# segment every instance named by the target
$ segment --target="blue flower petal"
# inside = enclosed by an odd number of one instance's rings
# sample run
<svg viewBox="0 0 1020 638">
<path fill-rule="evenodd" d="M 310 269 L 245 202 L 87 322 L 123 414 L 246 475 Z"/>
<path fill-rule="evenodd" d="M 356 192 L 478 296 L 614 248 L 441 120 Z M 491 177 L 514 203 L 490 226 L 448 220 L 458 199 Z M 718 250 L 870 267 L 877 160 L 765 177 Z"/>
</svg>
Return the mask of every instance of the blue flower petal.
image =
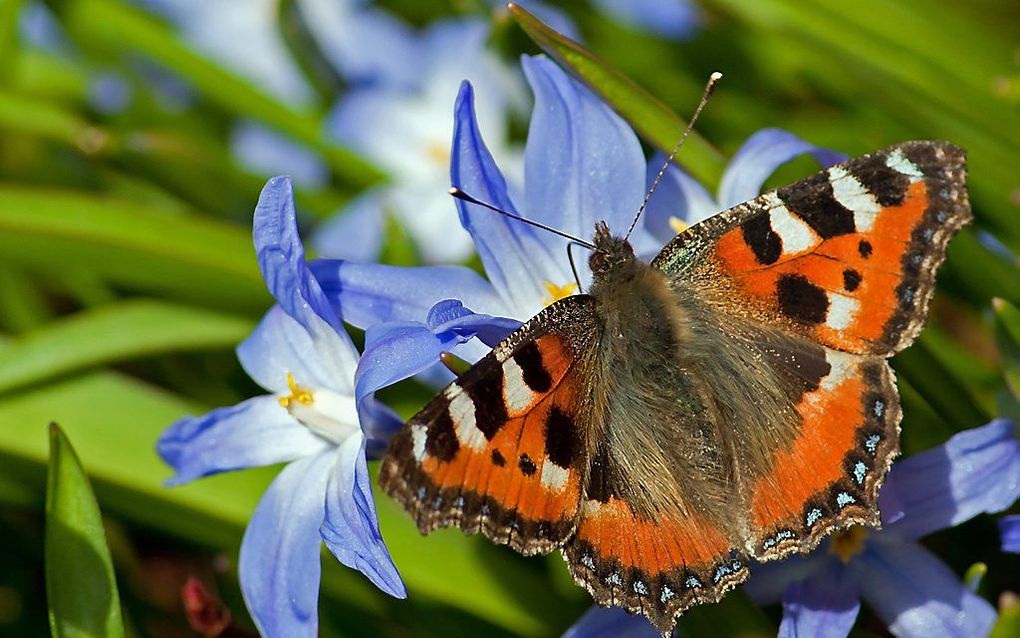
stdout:
<svg viewBox="0 0 1020 638">
<path fill-rule="evenodd" d="M 278 306 L 273 306 L 264 316 L 256 330 L 237 347 L 236 352 L 242 366 L 252 379 L 264 388 L 275 393 L 288 393 L 287 376 L 290 372 L 300 384 L 327 388 L 348 395 L 352 393 L 354 371 L 356 367 L 357 355 L 346 333 L 336 333 L 329 327 L 323 327 L 320 338 L 316 340 L 295 320 Z"/>
<path fill-rule="evenodd" d="M 328 116 L 326 128 L 332 136 L 361 153 L 394 175 L 413 174 L 417 172 L 416 164 L 421 159 L 418 154 L 406 152 L 409 141 L 418 141 L 423 137 L 423 133 L 409 113 L 412 109 L 406 99 L 399 99 L 399 94 L 381 87 L 369 87 L 350 90 Z"/>
<path fill-rule="evenodd" d="M 367 329 L 377 324 L 396 321 L 424 321 L 429 310 L 440 300 L 455 298 L 481 312 L 496 315 L 507 315 L 509 310 L 489 283 L 474 271 L 461 266 L 403 267 L 369 263 L 363 264 L 331 260 L 319 260 L 311 263 L 311 268 L 329 300 L 350 324 L 362 329 Z"/>
<path fill-rule="evenodd" d="M 676 165 L 671 164 L 666 171 L 646 207 L 644 224 L 649 231 L 662 245 L 672 239 L 678 233 L 670 221 L 674 217 L 687 225 L 692 225 L 721 211 L 714 199 L 703 186 Z M 651 187 L 666 158 L 664 154 L 656 153 L 646 167 L 646 189 Z"/>
<path fill-rule="evenodd" d="M 783 616 L 778 634 L 779 638 L 846 638 L 854 625 L 860 609 L 859 586 L 854 573 L 841 563 L 834 560 L 828 562 L 825 567 L 805 580 L 794 582 L 783 593 Z"/>
<path fill-rule="evenodd" d="M 938 530 L 956 525 L 981 513 L 994 513 L 1004 510 L 1014 503 L 1020 495 L 1020 444 L 1013 421 L 998 419 L 984 426 L 958 433 L 942 445 L 899 461 L 894 465 L 880 494 L 880 508 L 884 515 L 901 507 L 902 514 L 897 521 L 886 525 L 884 532 L 894 534 L 902 538 L 917 538 Z M 890 503 L 893 495 L 899 504 Z"/>
<path fill-rule="evenodd" d="M 179 420 L 166 429 L 157 443 L 157 453 L 176 471 L 176 475 L 168 481 L 168 485 L 179 485 L 203 476 L 236 469 L 287 462 L 316 453 L 329 446 L 326 442 L 301 425 L 282 407 L 275 396 L 259 396 L 230 407 L 218 408 L 200 417 L 187 417 Z"/>
<path fill-rule="evenodd" d="M 358 415 L 361 428 L 367 438 L 366 443 L 366 455 L 371 459 L 380 459 L 385 455 L 390 441 L 404 424 L 404 419 L 391 408 L 377 399 L 372 395 L 368 395 L 357 402 Z"/>
<path fill-rule="evenodd" d="M 406 598 L 406 591 L 394 564 L 383 541 L 379 527 L 364 450 L 364 438 L 359 432 L 347 438 L 338 448 L 336 462 L 328 485 L 326 497 L 326 516 L 320 530 L 323 541 L 341 563 L 364 574 L 382 591 L 399 598 Z"/>
<path fill-rule="evenodd" d="M 358 358 L 356 350 L 348 335 L 343 330 L 339 319 L 305 261 L 305 253 L 297 228 L 292 186 L 289 178 L 277 177 L 270 180 L 263 189 L 254 215 L 253 234 L 256 253 L 262 274 L 271 293 L 286 313 L 303 326 L 320 352 L 319 356 L 323 364 L 331 366 L 341 377 L 346 370 L 348 376 L 355 367 Z"/>
<path fill-rule="evenodd" d="M 267 182 L 260 195 L 253 218 L 253 238 L 260 269 L 269 291 L 284 310 L 313 334 L 320 325 L 312 319 L 317 318 L 339 330 L 340 322 L 307 266 L 304 249 L 298 232 L 291 179 L 287 177 L 274 177 Z"/>
<path fill-rule="evenodd" d="M 313 637 L 318 635 L 317 602 L 321 571 L 320 558 L 321 539 L 319 530 L 325 516 L 325 502 L 328 481 L 336 461 L 336 450 L 331 447 L 321 453 L 295 461 L 284 468 L 269 487 L 255 511 L 244 535 L 239 555 L 239 579 L 246 604 L 260 634 L 264 636 Z"/>
<path fill-rule="evenodd" d="M 433 333 L 440 336 L 450 332 L 466 339 L 474 336 L 490 347 L 494 347 L 522 325 L 518 320 L 475 313 L 469 309 L 459 300 L 451 299 L 438 302 L 430 309 L 425 323 Z"/>
<path fill-rule="evenodd" d="M 644 616 L 629 614 L 621 608 L 604 608 L 593 606 L 583 614 L 581 618 L 563 634 L 563 638 L 659 638 L 660 632 L 654 628 Z"/>
<path fill-rule="evenodd" d="M 695 3 L 690 0 L 593 0 L 599 9 L 612 15 L 619 20 L 636 28 L 670 38 L 680 40 L 688 39 L 696 33 L 700 25 L 700 14 Z"/>
<path fill-rule="evenodd" d="M 366 346 L 356 374 L 356 396 L 359 400 L 382 388 L 420 373 L 437 363 L 442 352 L 448 351 L 476 336 L 494 345 L 521 325 L 518 321 L 474 313 L 462 307 L 459 302 L 454 301 L 452 305 L 448 302 L 440 302 L 430 314 L 431 325 L 419 322 L 393 322 L 374 326 L 366 331 Z M 459 311 L 452 310 L 457 306 L 461 306 Z"/>
<path fill-rule="evenodd" d="M 438 362 L 441 353 L 466 340 L 458 335 L 447 333 L 438 336 L 422 322 L 392 322 L 375 326 L 366 330 L 366 346 L 356 374 L 356 397 L 359 402 L 380 389 L 418 374 Z"/>
<path fill-rule="evenodd" d="M 780 166 L 803 154 L 810 153 L 824 168 L 846 160 L 846 155 L 812 145 L 784 130 L 770 128 L 760 130 L 749 138 L 733 157 L 722 178 L 719 190 L 718 202 L 722 211 L 758 196 L 762 186 L 769 176 Z"/>
<path fill-rule="evenodd" d="M 1020 515 L 1012 515 L 1001 518 L 998 523 L 1002 541 L 1002 552 L 1020 553 Z"/>
<path fill-rule="evenodd" d="M 542 281 L 549 280 L 561 285 L 569 282 L 565 250 L 562 254 L 551 247 L 550 233 L 498 214 L 479 206 L 457 200 L 461 224 L 470 233 L 489 280 L 493 287 L 518 318 L 528 318 L 541 310 L 546 292 Z M 470 84 L 463 83 L 455 108 L 455 123 L 451 171 L 451 184 L 480 200 L 512 213 L 517 213 L 507 191 L 507 184 L 482 139 L 475 116 L 473 92 Z M 472 303 L 456 294 L 451 296 Z"/>
<path fill-rule="evenodd" d="M 350 260 L 358 262 L 371 262 L 378 258 L 384 241 L 384 227 L 385 213 L 382 206 L 382 192 L 375 188 L 353 200 L 342 210 L 325 221 L 317 230 L 312 241 L 319 255 L 330 258 Z"/>
<path fill-rule="evenodd" d="M 995 622 L 996 612 L 990 604 L 964 587 L 959 578 L 943 563 L 927 550 L 911 542 L 887 542 L 874 535 L 866 550 L 855 559 L 855 567 L 861 571 L 861 596 L 896 636 L 924 638 L 935 637 L 940 638 L 986 636 Z"/>
<path fill-rule="evenodd" d="M 606 221 L 614 232 L 621 235 L 626 232 L 645 195 L 645 159 L 638 139 L 629 126 L 607 105 L 586 87 L 566 74 L 559 66 L 544 56 L 523 56 L 521 64 L 536 96 L 525 152 L 525 193 L 528 213 L 531 218 L 590 241 L 596 221 Z M 549 234 L 549 241 L 558 255 L 561 269 L 567 268 L 563 255 L 566 241 Z"/>
</svg>

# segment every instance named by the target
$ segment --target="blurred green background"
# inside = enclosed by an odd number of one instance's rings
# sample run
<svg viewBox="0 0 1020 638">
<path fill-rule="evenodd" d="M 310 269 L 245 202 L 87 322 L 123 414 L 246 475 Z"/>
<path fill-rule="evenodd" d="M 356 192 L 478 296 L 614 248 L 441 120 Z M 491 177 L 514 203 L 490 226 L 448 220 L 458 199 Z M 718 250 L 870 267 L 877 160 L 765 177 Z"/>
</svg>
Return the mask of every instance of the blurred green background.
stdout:
<svg viewBox="0 0 1020 638">
<path fill-rule="evenodd" d="M 232 154 L 230 134 L 238 121 L 257 121 L 311 151 L 329 168 L 323 184 L 296 184 L 303 222 L 310 229 L 363 189 L 389 176 L 323 133 L 323 118 L 347 87 L 326 66 L 290 1 L 251 0 L 272 11 L 289 50 L 315 90 L 310 106 L 298 109 L 190 47 L 174 26 L 135 3 L 113 0 L 49 0 L 44 3 L 66 40 L 58 50 L 32 44 L 24 33 L 23 14 L 34 2 L 2 0 L 0 4 L 0 636 L 38 636 L 47 634 L 43 568 L 43 530 L 48 422 L 59 421 L 92 479 L 105 522 L 129 632 L 141 636 L 191 636 L 179 597 L 184 580 L 195 575 L 227 603 L 235 619 L 234 635 L 254 635 L 237 588 L 235 557 L 244 527 L 274 468 L 218 476 L 168 491 L 160 483 L 171 474 L 153 452 L 158 433 L 173 420 L 260 393 L 237 364 L 233 351 L 270 304 L 250 244 L 250 213 L 266 178 Z M 519 53 L 546 50 L 590 80 L 636 128 L 650 149 L 671 146 L 693 108 L 710 71 L 726 75 L 698 126 L 700 137 L 678 159 L 714 189 L 722 164 L 748 135 L 763 127 L 782 127 L 814 143 L 855 155 L 908 139 L 942 138 L 967 148 L 975 223 L 952 243 L 930 323 L 918 343 L 895 359 L 904 406 L 903 451 L 911 454 L 1000 415 L 1017 416 L 1020 327 L 1008 304 L 1020 304 L 1020 10 L 1015 1 L 861 0 L 852 4 L 813 0 L 701 0 L 702 26 L 689 40 L 680 42 L 641 32 L 575 1 L 560 3 L 601 63 L 565 48 L 531 24 L 532 39 L 510 15 L 486 1 L 377 2 L 420 28 L 440 16 L 475 15 L 494 22 L 489 47 L 513 65 Z M 324 559 L 321 628 L 322 636 L 560 635 L 588 606 L 588 597 L 571 583 L 559 556 L 528 559 L 450 530 L 422 539 L 397 505 L 379 497 L 382 529 L 411 596 L 397 602 L 376 591 L 362 576 Z M 1003 591 L 1019 589 L 1020 559 L 999 555 L 994 521 L 985 516 L 925 541 L 961 574 L 975 562 L 989 562 L 982 590 L 994 603 Z M 759 612 L 737 593 L 720 606 L 698 611 L 685 620 L 686 635 L 772 634 L 779 620 L 775 608 Z M 424 403 L 429 391 L 409 383 L 385 396 L 406 415 Z M 383 259 L 411 263 L 415 252 L 400 228 L 389 228 Z M 96 104 L 95 91 L 113 76 L 131 95 L 126 104 L 112 110 Z M 815 168 L 808 160 L 785 166 L 769 185 L 792 181 Z M 619 78 L 626 76 L 660 100 L 654 103 Z M 168 85 L 187 92 L 186 105 L 167 97 Z M 860 625 L 880 635 L 885 630 L 866 619 Z M 512 127 L 522 140 L 526 119 Z"/>
</svg>

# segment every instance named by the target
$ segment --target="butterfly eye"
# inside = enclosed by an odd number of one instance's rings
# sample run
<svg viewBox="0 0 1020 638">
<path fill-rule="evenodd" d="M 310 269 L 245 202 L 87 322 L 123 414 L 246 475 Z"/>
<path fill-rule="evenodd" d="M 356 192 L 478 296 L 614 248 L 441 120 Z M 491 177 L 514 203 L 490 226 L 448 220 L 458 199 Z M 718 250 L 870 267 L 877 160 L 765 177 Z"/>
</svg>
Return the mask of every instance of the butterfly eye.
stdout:
<svg viewBox="0 0 1020 638">
<path fill-rule="evenodd" d="M 600 250 L 601 251 L 594 251 L 589 258 L 589 266 L 592 272 L 596 276 L 606 272 L 608 269 L 608 261 L 606 253 Z"/>
</svg>

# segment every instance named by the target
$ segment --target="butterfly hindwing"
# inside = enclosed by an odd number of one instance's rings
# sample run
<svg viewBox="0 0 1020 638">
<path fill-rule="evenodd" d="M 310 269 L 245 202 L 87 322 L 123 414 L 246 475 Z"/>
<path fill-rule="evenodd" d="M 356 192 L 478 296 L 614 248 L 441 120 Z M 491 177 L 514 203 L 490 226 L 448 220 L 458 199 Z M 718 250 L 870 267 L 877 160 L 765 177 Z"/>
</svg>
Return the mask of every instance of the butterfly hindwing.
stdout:
<svg viewBox="0 0 1020 638">
<path fill-rule="evenodd" d="M 725 299 L 730 311 L 754 315 L 758 320 L 784 327 L 832 348 L 854 353 L 889 355 L 909 345 L 922 326 L 934 288 L 934 273 L 944 259 L 948 241 L 971 217 L 965 187 L 964 151 L 945 142 L 907 142 L 830 168 L 800 182 L 770 192 L 694 226 L 667 245 L 652 264 L 670 274 L 710 280 L 711 293 Z"/>
<path fill-rule="evenodd" d="M 728 591 L 745 580 L 749 574 L 747 564 L 740 552 L 734 549 L 726 533 L 709 520 L 698 516 L 676 517 L 648 517 L 636 512 L 627 500 L 611 496 L 603 502 L 588 498 L 583 507 L 583 515 L 575 534 L 562 550 L 572 575 L 601 605 L 622 607 L 633 613 L 642 613 L 661 631 L 671 631 L 677 615 L 694 604 L 718 601 Z"/>
<path fill-rule="evenodd" d="M 747 477 L 740 485 L 748 515 L 746 549 L 758 561 L 778 559 L 795 552 L 812 550 L 832 530 L 854 524 L 878 525 L 877 497 L 879 488 L 898 447 L 900 408 L 892 371 L 883 357 L 855 355 L 804 342 L 794 359 L 785 344 L 769 348 L 777 373 L 799 378 L 800 393 L 793 404 L 797 417 L 796 434 L 787 445 L 775 450 L 773 460 L 763 471 Z"/>
<path fill-rule="evenodd" d="M 591 344 L 591 298 L 575 296 L 554 304 L 526 324 L 433 399 L 395 438 L 380 472 L 381 486 L 409 510 L 423 534 L 438 527 L 457 526 L 467 533 L 482 533 L 525 554 L 548 553 L 573 533 L 585 468 L 585 422 L 578 409 L 584 367 L 577 360 Z"/>
</svg>

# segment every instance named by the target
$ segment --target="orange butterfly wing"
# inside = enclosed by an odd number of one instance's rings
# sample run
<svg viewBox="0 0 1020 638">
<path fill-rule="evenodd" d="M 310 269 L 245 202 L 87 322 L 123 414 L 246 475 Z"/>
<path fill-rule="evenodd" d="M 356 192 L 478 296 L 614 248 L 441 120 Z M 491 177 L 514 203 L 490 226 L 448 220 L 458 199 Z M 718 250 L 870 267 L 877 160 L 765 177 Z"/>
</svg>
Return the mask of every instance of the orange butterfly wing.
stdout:
<svg viewBox="0 0 1020 638">
<path fill-rule="evenodd" d="M 753 312 L 757 319 L 805 336 L 831 348 L 861 354 L 893 354 L 910 344 L 922 327 L 934 288 L 935 271 L 944 259 L 949 240 L 971 217 L 965 186 L 965 163 L 963 150 L 944 142 L 909 142 L 835 166 L 795 184 L 768 193 L 698 225 L 674 239 L 653 263 L 667 272 L 696 272 L 701 276 L 716 279 L 709 285 L 727 296 L 727 308 L 739 307 L 738 312 Z M 699 255 L 695 264 L 689 259 L 691 249 Z"/>
<path fill-rule="evenodd" d="M 583 380 L 576 359 L 578 351 L 588 346 L 592 335 L 591 298 L 575 295 L 552 305 L 512 335 L 438 395 L 397 434 L 381 467 L 380 481 L 384 489 L 407 508 L 424 534 L 437 527 L 456 526 L 468 533 L 480 533 L 525 554 L 547 553 L 563 542 L 574 530 L 586 464 L 582 417 L 577 411 Z"/>
</svg>

